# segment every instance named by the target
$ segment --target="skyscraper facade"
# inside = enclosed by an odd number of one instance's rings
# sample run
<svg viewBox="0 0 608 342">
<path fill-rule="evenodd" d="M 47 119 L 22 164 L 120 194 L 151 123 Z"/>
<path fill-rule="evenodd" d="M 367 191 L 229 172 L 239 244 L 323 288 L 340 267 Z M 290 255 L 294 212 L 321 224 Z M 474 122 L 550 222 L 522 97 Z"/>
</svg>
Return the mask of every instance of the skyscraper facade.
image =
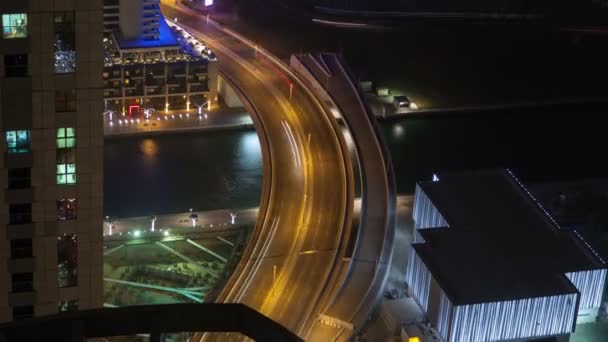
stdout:
<svg viewBox="0 0 608 342">
<path fill-rule="evenodd" d="M 0 8 L 3 33 L 0 42 L 0 118 L 3 154 L 0 160 L 0 309 L 0 322 L 102 306 L 102 298 L 103 126 L 102 122 L 103 102 L 103 48 L 103 0 L 1 0 Z"/>
</svg>

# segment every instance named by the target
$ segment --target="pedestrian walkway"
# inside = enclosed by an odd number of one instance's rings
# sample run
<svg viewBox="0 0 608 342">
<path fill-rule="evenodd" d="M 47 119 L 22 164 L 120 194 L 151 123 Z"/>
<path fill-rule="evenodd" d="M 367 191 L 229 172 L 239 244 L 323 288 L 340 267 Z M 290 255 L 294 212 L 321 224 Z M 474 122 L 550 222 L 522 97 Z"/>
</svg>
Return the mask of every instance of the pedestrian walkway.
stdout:
<svg viewBox="0 0 608 342">
<path fill-rule="evenodd" d="M 129 135 L 151 135 L 167 133 L 198 131 L 209 131 L 243 129 L 254 129 L 253 122 L 249 114 L 242 108 L 220 108 L 220 109 L 208 112 L 203 111 L 199 114 L 198 110 L 182 111 L 179 110 L 166 112 L 153 112 L 147 120 L 142 115 L 130 118 L 126 116 L 115 115 L 111 118 L 107 115 L 104 116 L 104 135 L 107 137 L 115 137 Z"/>
<path fill-rule="evenodd" d="M 156 231 L 181 228 L 203 228 L 207 231 L 220 231 L 245 226 L 250 226 L 254 225 L 257 219 L 258 208 L 248 208 L 250 209 L 230 210 L 220 210 L 196 212 L 189 212 L 163 215 L 122 218 L 118 218 L 106 217 L 103 224 L 104 236 L 126 234 L 133 233 L 137 231 Z"/>
</svg>

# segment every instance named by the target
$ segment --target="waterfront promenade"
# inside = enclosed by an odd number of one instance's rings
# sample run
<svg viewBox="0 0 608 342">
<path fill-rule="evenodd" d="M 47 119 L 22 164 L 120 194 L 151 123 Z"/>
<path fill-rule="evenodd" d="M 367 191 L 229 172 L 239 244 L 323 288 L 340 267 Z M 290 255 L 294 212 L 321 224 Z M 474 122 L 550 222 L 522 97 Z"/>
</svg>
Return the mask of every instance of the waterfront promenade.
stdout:
<svg viewBox="0 0 608 342">
<path fill-rule="evenodd" d="M 257 220 L 258 208 L 248 208 L 250 209 L 228 210 L 220 210 L 196 212 L 197 211 L 171 214 L 143 216 L 139 217 L 119 218 L 106 217 L 103 224 L 104 236 L 113 235 L 128 234 L 132 234 L 137 231 L 141 232 L 152 231 L 163 231 L 171 229 L 190 228 L 200 228 L 210 232 L 225 230 L 231 227 L 253 226 Z M 196 218 L 193 225 L 192 217 Z"/>
<path fill-rule="evenodd" d="M 204 111 L 199 114 L 197 110 L 183 111 L 156 112 L 151 114 L 147 120 L 142 117 L 144 116 L 130 118 L 126 116 L 115 115 L 111 121 L 108 116 L 104 116 L 104 134 L 106 138 L 125 136 L 146 135 L 154 135 L 181 132 L 209 131 L 226 130 L 254 130 L 253 123 L 249 114 L 242 108 L 222 108 L 209 112 Z"/>
</svg>

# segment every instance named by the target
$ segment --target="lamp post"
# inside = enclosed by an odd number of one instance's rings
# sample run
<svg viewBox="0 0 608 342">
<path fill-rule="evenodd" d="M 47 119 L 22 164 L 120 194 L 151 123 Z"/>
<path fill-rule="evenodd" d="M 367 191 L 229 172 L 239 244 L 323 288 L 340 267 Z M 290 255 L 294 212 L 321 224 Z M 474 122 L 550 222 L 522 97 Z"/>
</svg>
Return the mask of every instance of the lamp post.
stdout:
<svg viewBox="0 0 608 342">
<path fill-rule="evenodd" d="M 106 216 L 105 219 L 105 221 L 108 226 L 108 235 L 111 236 L 112 236 L 113 232 L 113 223 L 114 223 L 112 219 L 111 220 L 109 216 Z"/>
<path fill-rule="evenodd" d="M 151 231 L 154 232 L 155 230 L 155 221 L 158 219 L 156 218 L 158 217 L 154 216 L 149 217 L 151 218 Z"/>
</svg>

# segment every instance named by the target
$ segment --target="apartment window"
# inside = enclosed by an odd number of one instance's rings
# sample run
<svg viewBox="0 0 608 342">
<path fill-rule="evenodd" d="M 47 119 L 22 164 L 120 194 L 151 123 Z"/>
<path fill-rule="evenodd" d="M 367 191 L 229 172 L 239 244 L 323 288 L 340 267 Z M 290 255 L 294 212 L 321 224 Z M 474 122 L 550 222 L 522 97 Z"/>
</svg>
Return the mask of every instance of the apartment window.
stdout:
<svg viewBox="0 0 608 342">
<path fill-rule="evenodd" d="M 77 277 L 78 255 L 77 234 L 65 234 L 62 236 L 58 237 L 57 249 L 58 257 L 58 285 L 60 288 L 69 287 L 73 287 L 78 285 Z"/>
<path fill-rule="evenodd" d="M 75 148 L 63 148 L 57 150 L 57 184 L 76 184 L 76 171 L 75 152 Z"/>
<path fill-rule="evenodd" d="M 60 313 L 78 311 L 78 300 L 74 299 L 76 300 L 70 300 L 60 301 L 58 305 L 58 312 Z"/>
<path fill-rule="evenodd" d="M 55 34 L 54 53 L 55 59 L 54 61 L 55 73 L 71 73 L 75 72 L 76 66 L 75 32 L 75 19 L 74 12 L 58 12 L 54 14 L 54 30 Z"/>
<path fill-rule="evenodd" d="M 58 221 L 72 220 L 77 219 L 77 203 L 76 199 L 58 199 L 57 202 L 57 217 Z"/>
<path fill-rule="evenodd" d="M 29 152 L 30 142 L 30 132 L 27 130 L 20 130 L 16 131 L 7 131 L 6 134 L 7 147 L 9 153 L 22 153 Z"/>
<path fill-rule="evenodd" d="M 32 222 L 32 206 L 30 202 L 26 204 L 9 204 L 9 224 L 26 224 Z"/>
<path fill-rule="evenodd" d="M 4 55 L 5 77 L 21 77 L 28 76 L 28 54 L 16 54 L 14 55 Z"/>
<path fill-rule="evenodd" d="M 71 127 L 66 127 L 68 128 L 59 128 L 58 127 L 56 136 L 57 148 L 60 149 L 67 148 L 71 148 L 75 147 L 75 129 Z"/>
<path fill-rule="evenodd" d="M 23 13 L 17 14 L 3 14 L 2 16 L 3 34 L 3 38 L 8 39 L 19 38 L 23 38 L 27 37 L 27 14 Z"/>
<path fill-rule="evenodd" d="M 16 273 L 12 274 L 12 293 L 27 292 L 33 292 L 33 273 L 28 272 L 26 273 Z"/>
<path fill-rule="evenodd" d="M 55 112 L 76 112 L 76 91 L 73 89 L 69 90 L 55 90 Z"/>
<path fill-rule="evenodd" d="M 31 318 L 34 316 L 34 307 L 32 306 L 17 306 L 13 307 L 13 320 L 19 320 Z"/>
<path fill-rule="evenodd" d="M 8 189 L 22 189 L 31 187 L 31 168 L 12 168 L 8 170 Z"/>
<path fill-rule="evenodd" d="M 32 239 L 16 239 L 11 241 L 11 258 L 16 259 L 31 258 L 33 255 L 32 243 Z"/>
</svg>

